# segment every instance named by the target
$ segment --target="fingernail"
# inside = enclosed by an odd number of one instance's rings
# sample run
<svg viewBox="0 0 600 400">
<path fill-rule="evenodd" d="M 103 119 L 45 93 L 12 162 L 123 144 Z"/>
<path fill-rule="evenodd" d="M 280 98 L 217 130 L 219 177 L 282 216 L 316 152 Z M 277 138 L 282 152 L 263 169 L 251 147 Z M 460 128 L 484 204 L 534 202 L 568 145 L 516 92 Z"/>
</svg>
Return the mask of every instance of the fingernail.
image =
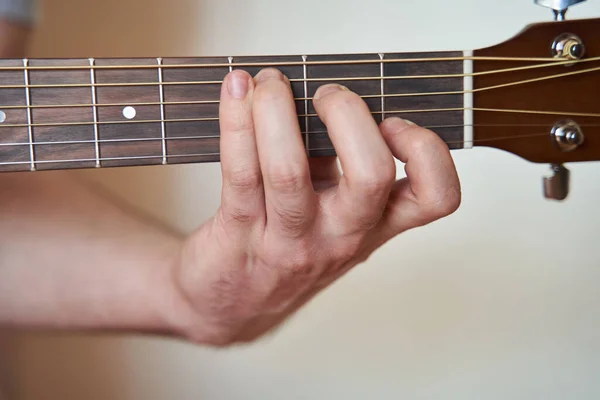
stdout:
<svg viewBox="0 0 600 400">
<path fill-rule="evenodd" d="M 265 68 L 267 69 L 262 69 L 255 77 L 256 82 L 260 83 L 269 80 L 279 80 L 284 81 L 286 80 L 284 75 L 278 70 L 274 68 Z"/>
<path fill-rule="evenodd" d="M 230 94 L 235 98 L 239 99 L 243 99 L 247 95 L 249 88 L 249 84 L 248 77 L 243 73 L 239 72 L 233 72 L 229 75 L 228 84 L 228 90 Z"/>
<path fill-rule="evenodd" d="M 319 88 L 315 94 L 314 99 L 318 100 L 330 94 L 341 91 L 348 91 L 349 89 L 344 86 L 337 84 L 329 84 L 323 86 Z"/>
<path fill-rule="evenodd" d="M 409 120 L 405 119 L 403 119 L 404 122 L 409 125 L 413 126 L 417 125 L 415 123 Z"/>
</svg>

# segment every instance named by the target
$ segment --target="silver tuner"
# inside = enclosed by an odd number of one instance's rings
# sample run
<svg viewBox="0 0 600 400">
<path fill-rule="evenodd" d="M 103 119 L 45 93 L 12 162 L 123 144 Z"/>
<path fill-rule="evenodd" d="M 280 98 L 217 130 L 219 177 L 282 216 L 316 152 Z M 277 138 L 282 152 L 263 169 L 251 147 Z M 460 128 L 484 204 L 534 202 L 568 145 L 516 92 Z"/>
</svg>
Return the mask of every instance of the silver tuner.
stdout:
<svg viewBox="0 0 600 400">
<path fill-rule="evenodd" d="M 534 0 L 535 4 L 552 9 L 554 13 L 555 20 L 560 21 L 565 20 L 567 11 L 570 7 L 587 0 Z"/>
<path fill-rule="evenodd" d="M 553 174 L 553 176 L 543 178 L 544 194 L 545 198 L 551 200 L 562 201 L 566 199 L 569 193 L 570 179 L 570 171 L 562 165 L 556 164 L 552 164 L 551 167 Z"/>
</svg>

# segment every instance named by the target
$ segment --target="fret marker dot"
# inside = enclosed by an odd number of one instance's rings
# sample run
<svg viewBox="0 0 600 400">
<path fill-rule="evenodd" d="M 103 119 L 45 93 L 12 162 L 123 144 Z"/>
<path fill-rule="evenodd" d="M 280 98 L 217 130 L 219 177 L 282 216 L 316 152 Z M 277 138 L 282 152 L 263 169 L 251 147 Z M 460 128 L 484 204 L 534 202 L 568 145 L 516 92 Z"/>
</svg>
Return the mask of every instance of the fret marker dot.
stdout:
<svg viewBox="0 0 600 400">
<path fill-rule="evenodd" d="M 0 112 L 0 123 L 1 123 L 5 122 L 6 118 L 6 116 L 5 112 L 1 111 Z"/>
<path fill-rule="evenodd" d="M 123 109 L 123 116 L 126 118 L 131 120 L 131 119 L 135 118 L 136 114 L 136 111 L 134 107 L 128 106 Z"/>
</svg>

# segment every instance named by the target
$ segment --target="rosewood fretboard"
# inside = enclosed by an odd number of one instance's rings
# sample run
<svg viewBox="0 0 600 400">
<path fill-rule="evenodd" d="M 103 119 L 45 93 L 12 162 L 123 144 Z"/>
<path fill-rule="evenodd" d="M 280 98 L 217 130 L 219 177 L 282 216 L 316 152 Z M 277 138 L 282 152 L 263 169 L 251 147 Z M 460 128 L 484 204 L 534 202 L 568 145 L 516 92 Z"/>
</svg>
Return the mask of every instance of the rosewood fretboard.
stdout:
<svg viewBox="0 0 600 400">
<path fill-rule="evenodd" d="M 363 96 L 378 123 L 385 116 L 400 116 L 432 129 L 453 149 L 463 148 L 465 118 L 464 113 L 464 64 L 462 51 L 432 53 L 262 57 L 110 59 L 62 59 L 0 60 L 0 171 L 17 171 L 206 162 L 219 161 L 219 138 L 218 105 L 221 82 L 231 69 L 244 69 L 253 74 L 269 65 L 278 68 L 291 80 L 301 129 L 309 156 L 335 155 L 324 125 L 315 114 L 311 99 L 319 85 L 331 82 L 341 83 Z"/>
</svg>

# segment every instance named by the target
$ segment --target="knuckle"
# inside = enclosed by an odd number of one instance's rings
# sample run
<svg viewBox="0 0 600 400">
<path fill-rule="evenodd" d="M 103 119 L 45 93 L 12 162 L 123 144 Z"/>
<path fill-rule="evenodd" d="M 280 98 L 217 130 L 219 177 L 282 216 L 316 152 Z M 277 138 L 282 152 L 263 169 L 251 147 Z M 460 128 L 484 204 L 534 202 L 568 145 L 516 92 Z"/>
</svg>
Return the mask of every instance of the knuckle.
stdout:
<svg viewBox="0 0 600 400">
<path fill-rule="evenodd" d="M 241 170 L 230 173 L 226 180 L 226 184 L 233 190 L 236 192 L 244 194 L 248 194 L 256 192 L 262 183 L 262 177 L 260 171 L 253 169 L 241 169 Z"/>
<path fill-rule="evenodd" d="M 381 218 L 381 213 L 376 215 L 370 213 L 367 215 L 360 216 L 355 219 L 354 225 L 358 231 L 369 231 L 374 229 L 378 225 Z"/>
<path fill-rule="evenodd" d="M 304 210 L 300 208 L 286 207 L 278 207 L 274 209 L 279 223 L 287 233 L 294 235 L 301 233 L 305 230 L 308 222 L 308 218 Z"/>
<path fill-rule="evenodd" d="M 299 241 L 294 250 L 284 258 L 280 259 L 280 264 L 284 271 L 293 276 L 297 279 L 301 277 L 310 277 L 314 275 L 316 271 L 313 258 L 313 253 L 304 241 Z"/>
<path fill-rule="evenodd" d="M 281 194 L 294 194 L 302 190 L 307 183 L 308 175 L 302 167 L 293 167 L 289 166 L 285 168 L 273 167 L 267 174 L 268 182 L 272 189 Z"/>
<path fill-rule="evenodd" d="M 427 200 L 422 207 L 425 217 L 430 220 L 436 220 L 450 215 L 456 211 L 460 207 L 461 201 L 461 193 L 459 188 L 455 187 L 451 187 Z"/>
<path fill-rule="evenodd" d="M 369 197 L 376 197 L 378 198 L 384 195 L 390 188 L 393 182 L 393 178 L 389 178 L 389 176 L 385 176 L 377 174 L 371 175 L 364 174 L 356 178 L 356 182 L 357 190 L 360 190 L 364 196 Z"/>
<path fill-rule="evenodd" d="M 256 220 L 257 215 L 250 210 L 243 208 L 237 207 L 228 211 L 228 214 L 231 219 L 238 222 L 238 223 L 247 224 L 251 222 Z"/>
</svg>

